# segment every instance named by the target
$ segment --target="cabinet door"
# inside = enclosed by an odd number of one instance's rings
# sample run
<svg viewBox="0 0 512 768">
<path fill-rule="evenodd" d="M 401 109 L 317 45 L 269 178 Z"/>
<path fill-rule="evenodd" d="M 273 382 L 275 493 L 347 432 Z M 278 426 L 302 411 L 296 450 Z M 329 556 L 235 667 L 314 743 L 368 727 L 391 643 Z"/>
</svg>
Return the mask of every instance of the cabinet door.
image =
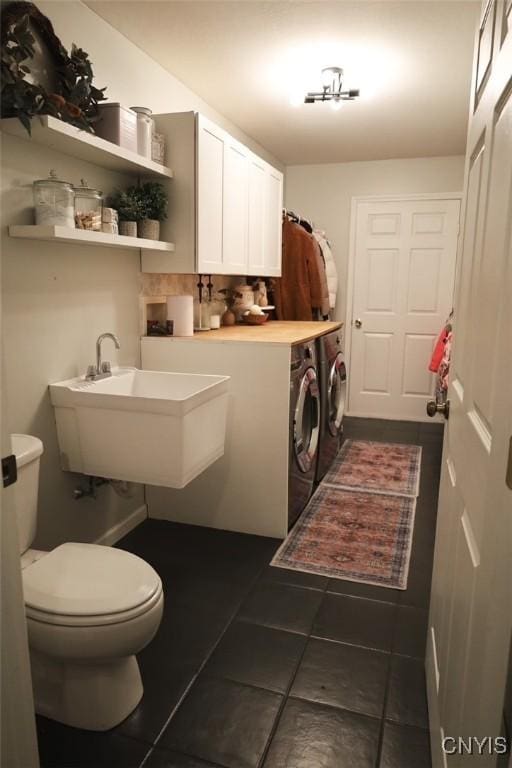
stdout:
<svg viewBox="0 0 512 768">
<path fill-rule="evenodd" d="M 219 274 L 227 272 L 223 267 L 223 195 L 225 151 L 225 133 L 199 115 L 197 126 L 197 175 L 196 179 L 197 199 L 197 241 L 196 245 L 197 253 L 197 272 L 209 274 L 214 273 Z"/>
<path fill-rule="evenodd" d="M 283 180 L 283 173 L 267 165 L 265 202 L 264 253 L 264 268 L 263 275 L 270 276 L 281 276 L 282 251 L 281 247 L 282 231 Z"/>
<path fill-rule="evenodd" d="M 223 206 L 223 256 L 222 271 L 226 274 L 246 274 L 248 266 L 248 221 L 249 199 L 249 150 L 227 136 L 224 151 L 224 183 Z"/>
<path fill-rule="evenodd" d="M 249 209 L 248 214 L 249 220 L 248 235 L 249 239 L 248 248 L 248 267 L 247 274 L 254 276 L 265 276 L 265 249 L 266 245 L 265 232 L 267 181 L 267 164 L 256 156 L 252 154 L 249 165 Z"/>
</svg>

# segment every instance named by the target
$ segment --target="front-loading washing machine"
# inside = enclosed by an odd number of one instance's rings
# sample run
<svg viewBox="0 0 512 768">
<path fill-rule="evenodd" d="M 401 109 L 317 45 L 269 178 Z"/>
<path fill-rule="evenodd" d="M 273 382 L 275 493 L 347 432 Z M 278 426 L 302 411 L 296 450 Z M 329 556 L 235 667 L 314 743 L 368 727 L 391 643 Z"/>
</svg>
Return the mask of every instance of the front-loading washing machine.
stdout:
<svg viewBox="0 0 512 768">
<path fill-rule="evenodd" d="M 314 340 L 292 346 L 291 353 L 290 380 L 290 412 L 289 465 L 288 528 L 292 526 L 306 506 L 313 491 L 317 461 L 317 456 L 320 434 L 320 392 L 317 365 L 317 354 L 315 342 Z"/>
<path fill-rule="evenodd" d="M 320 382 L 321 416 L 318 455 L 315 480 L 319 482 L 330 468 L 339 450 L 343 429 L 343 417 L 345 408 L 347 381 L 347 372 L 341 345 L 341 332 L 338 330 L 317 338 L 318 364 Z"/>
</svg>

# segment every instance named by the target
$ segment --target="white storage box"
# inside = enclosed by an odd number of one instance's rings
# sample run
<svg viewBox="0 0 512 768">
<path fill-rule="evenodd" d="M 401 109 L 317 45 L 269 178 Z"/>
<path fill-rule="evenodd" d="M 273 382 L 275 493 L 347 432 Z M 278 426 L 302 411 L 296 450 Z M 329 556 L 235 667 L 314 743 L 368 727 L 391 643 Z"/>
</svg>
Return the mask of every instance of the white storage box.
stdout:
<svg viewBox="0 0 512 768">
<path fill-rule="evenodd" d="M 98 105 L 100 116 L 94 127 L 97 135 L 102 138 L 130 151 L 137 152 L 137 116 L 131 109 L 124 107 L 119 103 L 107 103 Z"/>
</svg>

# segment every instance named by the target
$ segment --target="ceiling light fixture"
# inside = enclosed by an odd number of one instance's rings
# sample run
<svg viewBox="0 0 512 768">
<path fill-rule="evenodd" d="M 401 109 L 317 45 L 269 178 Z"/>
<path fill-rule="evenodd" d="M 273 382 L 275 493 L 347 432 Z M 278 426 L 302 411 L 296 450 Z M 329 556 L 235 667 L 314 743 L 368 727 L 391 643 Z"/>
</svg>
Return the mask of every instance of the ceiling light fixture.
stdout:
<svg viewBox="0 0 512 768">
<path fill-rule="evenodd" d="M 330 101 L 333 109 L 336 110 L 340 108 L 343 101 L 355 100 L 360 94 L 359 89 L 343 90 L 343 69 L 338 67 L 327 67 L 322 70 L 322 91 L 308 92 L 304 99 L 304 103 L 308 104 L 318 102 L 325 102 Z"/>
</svg>

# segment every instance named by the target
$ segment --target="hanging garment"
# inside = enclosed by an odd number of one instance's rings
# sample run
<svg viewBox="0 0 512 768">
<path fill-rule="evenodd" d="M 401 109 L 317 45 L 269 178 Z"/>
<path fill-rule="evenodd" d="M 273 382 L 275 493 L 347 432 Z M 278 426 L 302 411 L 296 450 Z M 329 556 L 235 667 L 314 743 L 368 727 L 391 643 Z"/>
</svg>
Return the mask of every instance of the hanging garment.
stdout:
<svg viewBox="0 0 512 768">
<path fill-rule="evenodd" d="M 329 303 L 327 281 L 323 259 L 319 246 L 314 237 L 298 224 L 285 217 L 283 221 L 282 256 L 282 277 L 274 280 L 274 298 L 277 318 L 281 320 L 314 320 L 316 309 L 323 317 L 329 313 Z"/>
<path fill-rule="evenodd" d="M 431 360 L 429 366 L 430 371 L 437 374 L 435 386 L 435 398 L 437 403 L 444 403 L 447 398 L 451 357 L 452 337 L 452 321 L 454 314 L 453 308 L 435 344 Z"/>
<path fill-rule="evenodd" d="M 329 300 L 329 306 L 331 310 L 335 309 L 337 296 L 338 280 L 337 270 L 333 255 L 328 240 L 326 239 L 325 232 L 316 229 L 313 234 L 320 247 L 324 261 L 328 288 Z"/>
<path fill-rule="evenodd" d="M 314 237 L 311 235 L 312 246 L 315 254 L 315 260 L 319 278 L 318 282 L 319 288 L 318 294 L 312 291 L 312 305 L 314 309 L 317 309 L 321 319 L 327 319 L 330 311 L 329 293 L 327 279 L 325 263 L 320 246 Z"/>
<path fill-rule="evenodd" d="M 452 339 L 452 332 L 450 329 L 446 336 L 444 345 L 443 354 L 438 371 L 435 393 L 437 403 L 446 401 L 448 389 L 451 357 Z"/>
<path fill-rule="evenodd" d="M 447 340 L 448 334 L 448 330 L 446 325 L 439 335 L 434 348 L 429 366 L 429 372 L 437 373 L 443 357 L 445 349 L 445 345 Z"/>
<path fill-rule="evenodd" d="M 453 307 L 446 321 L 445 325 L 441 331 L 436 341 L 429 366 L 429 370 L 434 373 L 438 372 L 444 354 L 448 336 L 452 330 L 452 321 L 454 314 Z"/>
</svg>

